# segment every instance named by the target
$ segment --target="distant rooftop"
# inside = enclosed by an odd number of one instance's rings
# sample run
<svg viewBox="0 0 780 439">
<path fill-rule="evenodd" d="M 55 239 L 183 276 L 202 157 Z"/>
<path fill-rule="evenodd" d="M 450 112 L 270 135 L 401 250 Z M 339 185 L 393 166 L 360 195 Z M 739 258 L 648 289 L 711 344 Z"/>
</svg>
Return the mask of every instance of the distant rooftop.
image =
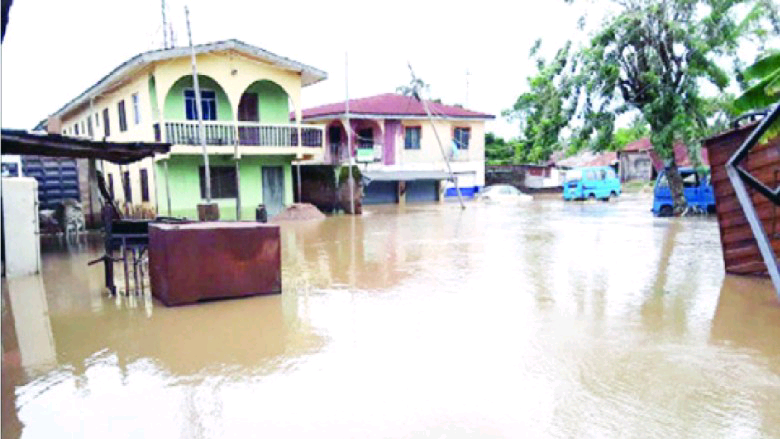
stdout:
<svg viewBox="0 0 780 439">
<path fill-rule="evenodd" d="M 349 109 L 350 115 L 366 118 L 370 117 L 419 118 L 428 116 L 422 104 L 413 97 L 390 93 L 349 100 Z M 443 117 L 461 119 L 479 119 L 486 120 L 496 118 L 493 115 L 469 110 L 458 106 L 442 104 L 430 101 L 426 101 L 433 117 L 438 118 Z M 346 114 L 346 103 L 342 102 L 334 103 L 303 110 L 303 120 L 307 121 L 337 117 Z"/>
</svg>

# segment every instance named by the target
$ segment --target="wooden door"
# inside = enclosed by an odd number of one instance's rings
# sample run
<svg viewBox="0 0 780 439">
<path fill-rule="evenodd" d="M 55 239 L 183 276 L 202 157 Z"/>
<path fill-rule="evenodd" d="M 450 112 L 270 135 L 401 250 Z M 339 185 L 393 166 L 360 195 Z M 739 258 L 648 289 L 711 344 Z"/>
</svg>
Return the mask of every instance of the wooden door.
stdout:
<svg viewBox="0 0 780 439">
<path fill-rule="evenodd" d="M 245 92 L 241 97 L 238 109 L 238 122 L 259 122 L 258 99 L 257 93 Z M 239 140 L 241 145 L 259 145 L 260 135 L 260 130 L 259 126 L 239 126 Z"/>
</svg>

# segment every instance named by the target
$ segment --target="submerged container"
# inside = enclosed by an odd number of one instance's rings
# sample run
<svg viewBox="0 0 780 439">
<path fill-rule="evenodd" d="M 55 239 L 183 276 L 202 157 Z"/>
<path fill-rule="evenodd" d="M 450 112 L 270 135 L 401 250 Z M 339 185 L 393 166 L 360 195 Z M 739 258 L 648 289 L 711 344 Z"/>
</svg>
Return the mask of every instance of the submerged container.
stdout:
<svg viewBox="0 0 780 439">
<path fill-rule="evenodd" d="M 246 222 L 203 222 L 186 224 L 153 224 L 149 226 L 149 270 L 152 294 L 166 305 L 171 306 L 198 302 L 202 300 L 237 297 L 264 294 L 281 293 L 281 252 L 279 226 Z"/>
</svg>

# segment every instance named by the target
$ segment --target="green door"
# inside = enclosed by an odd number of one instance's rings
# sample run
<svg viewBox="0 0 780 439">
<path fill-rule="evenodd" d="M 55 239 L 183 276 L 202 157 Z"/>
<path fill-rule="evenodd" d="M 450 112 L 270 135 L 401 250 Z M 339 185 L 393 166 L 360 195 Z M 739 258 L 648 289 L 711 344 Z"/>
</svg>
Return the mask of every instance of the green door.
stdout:
<svg viewBox="0 0 780 439">
<path fill-rule="evenodd" d="M 266 207 L 269 217 L 278 213 L 284 208 L 284 174 L 283 167 L 279 166 L 263 166 L 262 171 L 263 199 L 263 203 Z"/>
</svg>

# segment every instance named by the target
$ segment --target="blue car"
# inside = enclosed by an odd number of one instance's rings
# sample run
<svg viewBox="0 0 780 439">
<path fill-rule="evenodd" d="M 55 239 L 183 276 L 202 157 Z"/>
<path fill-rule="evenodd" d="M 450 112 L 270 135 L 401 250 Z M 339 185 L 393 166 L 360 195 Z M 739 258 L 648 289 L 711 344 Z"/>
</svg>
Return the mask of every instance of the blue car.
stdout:
<svg viewBox="0 0 780 439">
<path fill-rule="evenodd" d="M 595 199 L 608 200 L 617 197 L 621 194 L 621 184 L 614 171 L 611 167 L 602 166 L 604 167 L 589 167 L 577 168 L 566 172 L 566 176 L 563 188 L 563 200 Z"/>
<path fill-rule="evenodd" d="M 709 212 L 711 213 L 715 211 L 715 200 L 714 191 L 709 179 L 709 175 L 703 172 L 698 172 L 690 167 L 678 168 L 683 181 L 683 191 L 687 202 L 690 207 L 703 212 Z M 653 213 L 658 216 L 671 216 L 673 213 L 673 199 L 666 175 L 665 169 L 658 175 L 655 186 L 653 208 Z"/>
</svg>

